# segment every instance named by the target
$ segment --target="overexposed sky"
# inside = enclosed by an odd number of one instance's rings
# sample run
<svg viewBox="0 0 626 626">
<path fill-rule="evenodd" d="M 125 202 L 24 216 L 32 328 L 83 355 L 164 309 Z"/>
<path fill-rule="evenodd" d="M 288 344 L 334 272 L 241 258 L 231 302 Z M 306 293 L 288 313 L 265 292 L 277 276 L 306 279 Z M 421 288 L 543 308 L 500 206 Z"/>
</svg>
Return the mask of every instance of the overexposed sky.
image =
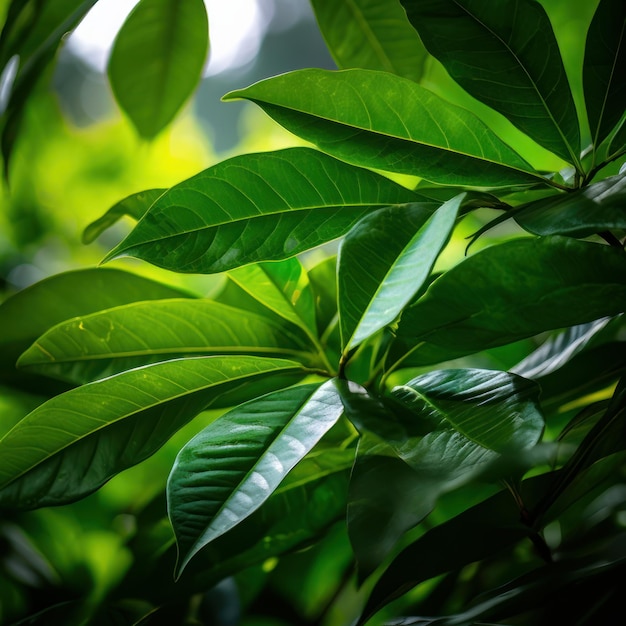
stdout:
<svg viewBox="0 0 626 626">
<path fill-rule="evenodd" d="M 207 7 L 211 45 L 209 61 L 204 75 L 213 75 L 242 66 L 250 62 L 256 55 L 275 9 L 274 2 L 252 0 L 204 0 Z M 68 39 L 67 44 L 74 52 L 86 59 L 88 63 L 101 72 L 105 71 L 110 49 L 115 35 L 138 0 L 99 0 L 95 6 Z"/>
</svg>

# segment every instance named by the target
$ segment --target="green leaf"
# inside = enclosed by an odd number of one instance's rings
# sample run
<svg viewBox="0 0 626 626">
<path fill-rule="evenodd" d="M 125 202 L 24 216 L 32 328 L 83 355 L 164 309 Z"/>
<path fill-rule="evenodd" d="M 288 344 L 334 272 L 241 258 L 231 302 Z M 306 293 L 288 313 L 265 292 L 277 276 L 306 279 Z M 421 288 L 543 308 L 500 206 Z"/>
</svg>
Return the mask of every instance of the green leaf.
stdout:
<svg viewBox="0 0 626 626">
<path fill-rule="evenodd" d="M 603 318 L 592 322 L 572 327 L 547 340 L 541 346 L 508 371 L 529 378 L 543 377 L 557 370 L 567 363 L 576 355 L 583 351 L 599 332 L 604 329 L 612 318 Z"/>
<path fill-rule="evenodd" d="M 341 245 L 338 258 L 338 284 L 341 333 L 344 351 L 354 348 L 396 319 L 402 310 L 419 290 L 427 279 L 439 254 L 449 239 L 464 195 L 460 194 L 434 211 L 432 204 L 412 204 L 402 207 L 388 207 L 365 217 L 347 234 Z"/>
<path fill-rule="evenodd" d="M 583 73 L 583 81 L 586 105 L 592 140 L 595 147 L 599 146 L 608 136 L 623 115 L 626 108 L 626 87 L 620 69 L 626 67 L 626 5 L 620 0 L 601 0 L 591 23 L 587 36 Z"/>
<path fill-rule="evenodd" d="M 126 255 L 136 256 L 159 266 L 181 272 L 220 272 L 258 261 L 285 259 L 343 235 L 362 217 L 376 207 L 419 200 L 419 195 L 377 174 L 345 164 L 319 152 L 306 148 L 294 148 L 280 151 L 238 156 L 218 164 L 172 188 L 157 200 L 131 233 L 104 260 Z"/>
<path fill-rule="evenodd" d="M 580 134 L 576 110 L 558 45 L 548 16 L 540 3 L 528 0 L 504 0 L 495 5 L 477 0 L 401 0 L 410 21 L 418 32 L 428 51 L 442 63 L 452 78 L 474 97 L 501 113 L 536 142 L 571 163 L 578 165 L 580 150 Z"/>
<path fill-rule="evenodd" d="M 316 311 L 317 331 L 320 338 L 324 335 L 328 328 L 337 318 L 337 273 L 336 268 L 337 260 L 335 256 L 329 256 L 308 271 L 309 281 L 313 291 Z"/>
<path fill-rule="evenodd" d="M 3 85 L 3 89 L 8 88 L 8 99 L 6 110 L 2 111 L 3 122 L 1 142 L 5 174 L 7 174 L 15 141 L 19 133 L 26 105 L 40 79 L 53 60 L 58 49 L 63 42 L 66 34 L 74 28 L 93 6 L 97 0 L 59 0 L 43 2 L 39 0 L 13 1 L 8 9 L 6 18 L 0 38 L 0 75 L 13 57 L 17 59 L 17 68 L 12 84 Z"/>
<path fill-rule="evenodd" d="M 442 494 L 484 477 L 487 471 L 489 481 L 510 476 L 511 464 L 495 465 L 504 453 L 508 462 L 538 442 L 543 430 L 543 420 L 538 405 L 539 388 L 536 383 L 508 373 L 484 370 L 444 370 L 423 375 L 392 391 L 396 404 L 376 399 L 352 384 L 341 389 L 347 417 L 355 422 L 363 436 L 351 480 L 348 513 L 349 531 L 359 566 L 359 577 L 363 579 L 378 567 L 405 531 L 421 522 L 432 511 Z"/>
<path fill-rule="evenodd" d="M 510 241 L 485 249 L 466 259 L 433 282 L 422 298 L 403 312 L 397 332 L 400 337 L 410 339 L 418 356 L 420 348 L 416 341 L 427 341 L 437 359 L 437 350 L 443 350 L 446 359 L 509 343 L 544 331 L 576 325 L 623 312 L 626 305 L 626 256 L 623 251 L 604 245 L 555 236 L 536 239 L 525 238 Z"/>
<path fill-rule="evenodd" d="M 481 503 L 470 508 L 448 521 L 430 530 L 396 556 L 381 576 L 374 587 L 365 607 L 359 625 L 363 624 L 379 610 L 423 581 L 489 557 L 524 538 L 529 532 L 519 519 L 519 513 L 509 493 L 501 492 Z"/>
<path fill-rule="evenodd" d="M 577 237 L 587 237 L 595 233 L 613 229 L 626 229 L 626 213 L 623 208 L 626 201 L 626 177 L 622 175 L 607 178 L 577 191 L 536 200 L 514 210 L 515 221 L 526 230 L 534 234 L 545 236 L 559 234 Z"/>
<path fill-rule="evenodd" d="M 323 151 L 356 165 L 417 176 L 442 184 L 492 187 L 546 183 L 519 155 L 503 142 L 469 111 L 450 104 L 412 81 L 379 71 L 354 69 L 337 72 L 317 69 L 308 69 L 288 73 L 259 82 L 245 89 L 232 92 L 224 96 L 224 100 L 245 98 L 259 105 L 274 119 L 295 134 L 318 145 Z"/>
<path fill-rule="evenodd" d="M 5 506 L 28 508 L 71 502 L 94 491 L 114 475 L 152 455 L 173 433 L 207 407 L 222 407 L 292 383 L 306 373 L 299 363 L 284 360 L 245 356 L 203 357 L 175 360 L 135 369 L 76 388 L 49 400 L 30 413 L 0 440 L 0 503 Z"/>
<path fill-rule="evenodd" d="M 267 395 L 237 407 L 221 417 L 195 437 L 180 451 L 168 481 L 168 510 L 175 533 L 179 550 L 177 569 L 178 575 L 195 555 L 206 545 L 238 524 L 260 507 L 290 471 L 313 447 L 341 416 L 343 408 L 332 379 L 324 384 L 303 385 Z"/>
<path fill-rule="evenodd" d="M 114 205 L 102 216 L 87 226 L 83 232 L 82 239 L 83 244 L 88 244 L 92 242 L 106 230 L 112 226 L 124 216 L 128 216 L 136 221 L 140 219 L 150 207 L 167 189 L 153 189 L 140 192 L 130 195 Z"/>
<path fill-rule="evenodd" d="M 229 272 L 229 277 L 240 287 L 269 309 L 279 316 L 299 327 L 310 336 L 316 333 L 315 309 L 312 291 L 305 269 L 297 258 L 291 258 L 278 263 L 262 263 L 238 268 Z"/>
<path fill-rule="evenodd" d="M 164 298 L 194 297 L 180 290 L 121 270 L 98 268 L 65 272 L 43 280 L 17 293 L 0 304 L 0 375 L 5 379 L 15 379 L 15 363 L 20 355 L 40 336 L 51 327 L 67 319 L 142 300 L 156 300 Z"/>
<path fill-rule="evenodd" d="M 312 0 L 312 4 L 319 26 L 328 47 L 339 69 L 356 68 L 381 70 L 419 82 L 422 76 L 427 54 L 417 34 L 407 21 L 406 15 L 397 0 Z"/>
<path fill-rule="evenodd" d="M 623 118 L 620 127 L 614 136 L 611 140 L 608 151 L 608 155 L 613 158 L 617 157 L 618 153 L 619 154 L 623 155 L 626 149 L 626 118 Z M 621 173 L 625 172 L 622 168 Z"/>
<path fill-rule="evenodd" d="M 519 450 L 535 445 L 541 437 L 544 423 L 538 405 L 539 385 L 518 375 L 490 370 L 472 369 L 447 369 L 426 373 L 393 390 L 393 395 L 407 405 L 419 417 L 433 422 L 438 441 L 447 446 L 438 451 L 433 441 L 423 445 L 429 437 L 425 437 L 418 448 L 410 452 L 410 458 L 414 456 L 420 466 L 431 463 L 431 470 L 437 470 L 437 456 L 444 470 L 450 464 L 466 465 L 467 445 L 475 444 L 487 450 L 503 453 Z M 447 433 L 444 438 L 439 437 L 439 433 Z"/>
<path fill-rule="evenodd" d="M 113 45 L 108 67 L 108 75 L 114 95 L 121 108 L 127 113 L 140 135 L 148 139 L 155 137 L 173 118 L 192 93 L 200 80 L 208 49 L 208 23 L 204 2 L 200 0 L 140 0 L 119 31 Z"/>
<path fill-rule="evenodd" d="M 71 319 L 52 328 L 36 341 L 19 359 L 18 366 L 61 379 L 83 383 L 147 364 L 186 356 L 240 354 L 279 357 L 306 362 L 316 359 L 305 339 L 296 335 L 286 327 L 269 318 L 204 299 L 192 300 L 169 299 L 134 303 Z"/>
</svg>

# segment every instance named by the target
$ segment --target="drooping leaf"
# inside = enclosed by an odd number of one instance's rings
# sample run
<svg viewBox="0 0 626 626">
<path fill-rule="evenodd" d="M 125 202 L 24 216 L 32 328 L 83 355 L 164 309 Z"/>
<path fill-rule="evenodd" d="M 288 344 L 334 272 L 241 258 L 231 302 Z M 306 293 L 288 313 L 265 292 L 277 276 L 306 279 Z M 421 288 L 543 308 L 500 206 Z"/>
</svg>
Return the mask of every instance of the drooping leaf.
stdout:
<svg viewBox="0 0 626 626">
<path fill-rule="evenodd" d="M 531 0 L 505 0 L 494 5 L 475 0 L 401 0 L 410 21 L 418 32 L 428 51 L 440 61 L 454 80 L 472 95 L 505 116 L 515 125 L 537 142 L 570 163 L 579 164 L 580 134 L 577 113 L 559 49 L 549 18 L 541 5 Z"/>
<path fill-rule="evenodd" d="M 0 37 L 0 75 L 13 57 L 17 64 L 12 84 L 8 83 L 2 87 L 9 89 L 6 110 L 1 111 L 3 118 L 1 142 L 5 174 L 7 174 L 15 141 L 19 133 L 26 104 L 37 84 L 52 61 L 66 34 L 74 28 L 93 6 L 97 0 L 59 0 L 44 2 L 37 0 L 29 0 L 11 3 Z"/>
<path fill-rule="evenodd" d="M 140 302 L 109 309 L 89 315 L 76 317 L 55 326 L 38 339 L 19 359 L 18 367 L 75 382 L 84 383 L 142 365 L 188 356 L 242 354 L 289 358 L 303 362 L 316 360 L 306 339 L 268 318 L 206 299 L 166 299 L 156 301 Z"/>
<path fill-rule="evenodd" d="M 245 98 L 261 106 L 272 118 L 299 136 L 318 145 L 324 151 L 356 165 L 417 176 L 442 184 L 492 187 L 546 183 L 519 155 L 503 142 L 469 111 L 450 104 L 414 82 L 380 71 L 354 69 L 336 72 L 316 69 L 308 69 L 288 73 L 259 82 L 245 89 L 232 92 L 223 97 L 227 100 Z"/>
<path fill-rule="evenodd" d="M 142 300 L 154 300 L 169 298 L 194 297 L 180 290 L 121 270 L 103 268 L 64 272 L 43 280 L 17 293 L 0 304 L 0 370 L 2 378 L 11 380 L 15 378 L 15 364 L 18 358 L 37 338 L 54 325 L 74 317 Z"/>
<path fill-rule="evenodd" d="M 159 197 L 167 190 L 166 189 L 153 189 L 140 192 L 130 195 L 114 205 L 102 216 L 87 226 L 83 232 L 82 241 L 85 245 L 92 242 L 101 234 L 116 223 L 124 216 L 128 216 L 136 221 L 140 219 L 155 201 Z"/>
<path fill-rule="evenodd" d="M 138 368 L 76 388 L 47 401 L 25 417 L 0 440 L 0 505 L 18 508 L 30 508 L 71 502 L 92 492 L 114 475 L 150 456 L 176 431 L 207 407 L 223 407 L 290 384 L 306 374 L 300 364 L 290 361 L 246 356 L 183 358 Z"/>
<path fill-rule="evenodd" d="M 313 296 L 306 271 L 297 258 L 291 258 L 278 263 L 262 263 L 238 268 L 230 272 L 229 276 L 237 285 L 279 316 L 301 328 L 309 335 L 314 335 L 316 327 Z"/>
<path fill-rule="evenodd" d="M 313 447 L 341 416 L 343 407 L 332 380 L 324 384 L 303 385 L 267 395 L 237 407 L 221 417 L 196 436 L 180 451 L 168 480 L 168 510 L 176 536 L 179 552 L 177 568 L 178 575 L 203 547 L 238 524 L 260 507 L 290 471 Z"/>
<path fill-rule="evenodd" d="M 297 464 L 277 489 L 262 506 L 236 526 L 214 540 L 195 556 L 182 573 L 179 581 L 175 584 L 171 576 L 162 576 L 163 572 L 173 572 L 176 561 L 176 548 L 169 521 L 161 518 L 161 506 L 156 522 L 142 514 L 138 516 L 139 531 L 129 546 L 136 558 L 125 582 L 126 598 L 136 594 L 160 604 L 178 598 L 181 585 L 191 593 L 203 592 L 228 576 L 295 549 L 306 547 L 345 515 L 348 480 L 354 452 L 349 449 L 332 449 L 308 455 Z M 165 532 L 153 532 L 156 525 Z"/>
<path fill-rule="evenodd" d="M 540 439 L 543 429 L 543 420 L 538 405 L 539 385 L 518 375 L 490 370 L 472 369 L 448 369 L 429 372 L 415 378 L 404 385 L 394 388 L 393 395 L 407 405 L 419 416 L 434 423 L 436 431 L 453 432 L 470 442 L 492 451 L 502 453 L 535 445 Z M 440 460 L 445 466 L 456 454 L 463 462 L 464 450 L 454 448 L 453 438 Z M 432 446 L 428 451 L 413 451 L 417 458 L 422 454 L 436 455 Z"/>
<path fill-rule="evenodd" d="M 626 5 L 620 0 L 601 0 L 595 13 L 587 35 L 583 73 L 585 99 L 593 144 L 596 148 L 607 137 L 623 115 L 626 108 L 626 88 L 622 75 L 623 69 L 626 65 Z"/>
<path fill-rule="evenodd" d="M 324 154 L 307 148 L 294 148 L 280 151 L 238 156 L 218 164 L 172 188 L 157 200 L 131 233 L 108 255 L 106 260 L 126 255 L 136 256 L 159 266 L 182 272 L 219 272 L 258 261 L 285 259 L 343 235 L 362 217 L 376 207 L 419 200 L 419 195 L 375 173 L 350 166 Z"/>
<path fill-rule="evenodd" d="M 559 234 L 575 237 L 586 237 L 596 233 L 613 229 L 626 229 L 626 212 L 624 208 L 626 200 L 626 177 L 618 175 L 607 178 L 574 192 L 552 196 L 534 201 L 515 209 L 514 216 L 516 222 L 526 230 L 534 234 L 543 236 Z"/>
<path fill-rule="evenodd" d="M 338 296 L 342 344 L 345 351 L 354 348 L 397 318 L 402 310 L 419 290 L 428 277 L 439 254 L 449 239 L 463 198 L 462 193 L 435 210 L 431 204 L 411 204 L 406 206 L 383 209 L 364 218 L 350 231 L 341 244 L 338 259 Z"/>
<path fill-rule="evenodd" d="M 489 480 L 506 478 L 518 455 L 538 442 L 543 429 L 543 420 L 538 405 L 539 387 L 533 382 L 508 373 L 484 370 L 444 370 L 423 375 L 393 390 L 394 404 L 386 403 L 351 385 L 342 388 L 342 398 L 346 407 L 346 416 L 353 420 L 363 435 L 351 480 L 348 519 L 350 538 L 355 550 L 361 579 L 370 574 L 389 553 L 403 533 L 423 520 L 432 510 L 443 494 L 482 477 L 487 471 Z M 506 455 L 507 463 L 496 466 L 502 452 Z"/>
<path fill-rule="evenodd" d="M 320 30 L 339 69 L 359 68 L 385 71 L 418 82 L 422 76 L 427 54 L 417 34 L 407 21 L 406 15 L 397 0 L 311 0 Z"/>
<path fill-rule="evenodd" d="M 512 342 L 544 331 L 577 325 L 623 312 L 626 307 L 626 256 L 623 251 L 604 245 L 555 236 L 536 239 L 525 238 L 510 241 L 485 249 L 466 259 L 434 281 L 424 295 L 402 315 L 397 332 L 400 337 L 410 339 L 413 346 L 417 340 L 426 341 L 436 362 L 439 352 L 443 351 L 444 360 Z M 417 344 L 416 356 L 420 348 Z"/>
<path fill-rule="evenodd" d="M 119 31 L 113 45 L 108 67 L 108 75 L 115 98 L 121 107 L 128 115 L 141 136 L 148 139 L 155 137 L 173 118 L 191 94 L 200 80 L 208 49 L 208 23 L 204 2 L 200 0 L 140 0 Z"/>
<path fill-rule="evenodd" d="M 603 318 L 592 322 L 572 327 L 549 339 L 541 346 L 508 371 L 529 378 L 535 378 L 548 375 L 561 367 L 584 349 L 611 320 L 611 318 Z"/>
</svg>

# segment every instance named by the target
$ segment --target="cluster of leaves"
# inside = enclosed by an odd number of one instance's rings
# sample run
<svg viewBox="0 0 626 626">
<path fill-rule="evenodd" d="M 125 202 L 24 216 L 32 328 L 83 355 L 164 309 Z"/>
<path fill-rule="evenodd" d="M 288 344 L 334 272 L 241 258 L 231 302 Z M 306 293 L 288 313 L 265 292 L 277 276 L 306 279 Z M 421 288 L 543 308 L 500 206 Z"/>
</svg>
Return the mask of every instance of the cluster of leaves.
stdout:
<svg viewBox="0 0 626 626">
<path fill-rule="evenodd" d="M 357 578 L 370 591 L 358 623 L 364 623 L 410 590 L 403 619 L 388 624 L 469 624 L 486 621 L 546 624 L 578 613 L 580 625 L 596 623 L 613 612 L 626 559 L 623 506 L 625 408 L 623 314 L 626 306 L 625 179 L 619 168 L 626 152 L 624 65 L 625 6 L 618 0 L 601 0 L 588 27 L 578 109 L 549 17 L 542 5 L 530 0 L 487 3 L 471 0 L 414 0 L 338 3 L 315 0 L 312 6 L 341 71 L 306 69 L 267 79 L 224 98 L 249 100 L 313 147 L 231 157 L 169 189 L 151 189 L 124 199 L 85 232 L 90 240 L 123 215 L 138 220 L 132 231 L 105 259 L 132 256 L 177 273 L 224 274 L 224 286 L 214 298 L 200 297 L 113 269 L 88 269 L 55 276 L 19 293 L 0 306 L 0 329 L 10 328 L 2 356 L 3 380 L 19 390 L 38 384 L 54 393 L 0 437 L 0 506 L 14 511 L 73 502 L 97 490 L 113 476 L 147 458 L 203 410 L 228 408 L 181 448 L 168 479 L 167 510 L 176 541 L 157 515 L 130 542 L 136 560 L 106 609 L 138 597 L 122 623 L 171 623 L 173 606 L 229 577 L 305 546 L 322 546 L 338 522 L 347 530 Z M 116 95 L 145 137 L 166 125 L 187 95 L 156 108 L 176 87 L 180 67 L 190 67 L 188 93 L 202 64 L 175 57 L 176 82 L 162 69 L 159 94 L 137 97 L 123 61 L 127 46 L 145 46 L 134 26 L 148 12 L 165 29 L 165 7 L 197 5 L 144 0 L 122 30 L 109 67 Z M 438 60 L 460 87 L 563 162 L 560 172 L 539 172 L 473 112 L 453 104 L 419 84 L 423 64 Z M 437 264 L 459 223 L 484 208 L 502 212 L 475 236 L 507 220 L 525 232 L 469 254 L 442 272 Z M 492 350 L 535 337 L 541 345 L 517 363 L 486 369 Z M 341 237 L 338 253 L 311 265 L 300 254 Z M 85 620 L 85 606 L 72 602 L 47 609 L 69 615 Z M 577 600 L 564 607 L 561 592 L 577 588 Z M 414 189 L 398 183 L 403 174 L 422 179 Z M 204 59 L 206 44 L 195 41 L 195 60 Z M 178 584 L 167 579 L 173 566 Z"/>
</svg>

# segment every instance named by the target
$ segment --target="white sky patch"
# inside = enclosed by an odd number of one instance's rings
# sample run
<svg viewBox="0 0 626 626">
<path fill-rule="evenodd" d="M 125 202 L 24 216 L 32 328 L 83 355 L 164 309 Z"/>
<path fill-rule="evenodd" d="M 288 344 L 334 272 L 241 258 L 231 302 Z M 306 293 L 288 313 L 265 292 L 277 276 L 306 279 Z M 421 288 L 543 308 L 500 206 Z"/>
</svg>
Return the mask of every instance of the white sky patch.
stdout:
<svg viewBox="0 0 626 626">
<path fill-rule="evenodd" d="M 245 65 L 252 61 L 258 52 L 272 15 L 273 3 L 265 3 L 270 10 L 263 11 L 257 0 L 205 0 L 209 19 L 209 30 L 211 45 L 209 59 L 204 75 L 210 76 Z M 72 52 L 80 56 L 92 67 L 101 73 L 105 72 L 112 44 L 117 33 L 138 0 L 100 0 L 68 38 L 67 45 Z"/>
</svg>

